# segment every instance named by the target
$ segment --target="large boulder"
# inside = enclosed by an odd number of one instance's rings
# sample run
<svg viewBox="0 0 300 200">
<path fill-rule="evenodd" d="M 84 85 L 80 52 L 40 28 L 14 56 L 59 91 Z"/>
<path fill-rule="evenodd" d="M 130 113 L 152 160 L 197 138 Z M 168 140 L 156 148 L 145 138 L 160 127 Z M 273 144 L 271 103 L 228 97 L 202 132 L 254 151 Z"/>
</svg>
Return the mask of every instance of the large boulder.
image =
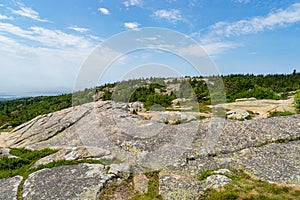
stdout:
<svg viewBox="0 0 300 200">
<path fill-rule="evenodd" d="M 0 199 L 5 200 L 17 200 L 17 193 L 18 187 L 21 182 L 23 178 L 22 176 L 15 176 L 10 178 L 0 179 Z"/>
<path fill-rule="evenodd" d="M 74 165 L 57 167 L 48 169 L 44 169 L 31 174 L 25 182 L 23 188 L 23 196 L 22 194 L 24 200 L 39 199 L 72 200 L 91 199 L 95 199 L 99 198 L 100 193 L 104 188 L 108 184 L 112 182 L 116 175 L 112 174 L 108 174 L 104 166 L 100 164 L 77 164 L 79 165 Z"/>
<path fill-rule="evenodd" d="M 81 146 L 77 147 L 66 147 L 62 149 L 61 149 L 56 153 L 50 155 L 40 159 L 35 164 L 30 167 L 32 168 L 36 167 L 39 165 L 45 165 L 52 162 L 57 161 L 68 160 L 66 161 L 75 160 L 90 159 L 97 160 L 106 159 L 110 155 L 109 151 L 104 149 L 93 147 L 86 147 Z"/>
</svg>

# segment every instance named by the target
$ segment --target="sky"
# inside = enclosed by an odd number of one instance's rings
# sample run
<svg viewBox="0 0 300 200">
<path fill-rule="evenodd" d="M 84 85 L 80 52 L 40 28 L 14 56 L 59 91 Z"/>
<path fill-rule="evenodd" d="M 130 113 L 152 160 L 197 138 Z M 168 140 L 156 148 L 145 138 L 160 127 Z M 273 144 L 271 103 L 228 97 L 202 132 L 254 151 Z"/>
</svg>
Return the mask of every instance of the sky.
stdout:
<svg viewBox="0 0 300 200">
<path fill-rule="evenodd" d="M 130 33 L 129 35 L 139 37 L 146 28 L 151 27 L 174 31 L 187 37 L 201 47 L 220 74 L 229 74 L 246 73 L 261 74 L 292 73 L 294 69 L 300 72 L 300 1 L 292 0 L 155 0 L 0 0 L 0 96 L 17 95 L 22 96 L 60 94 L 72 91 L 83 68 L 97 48 L 108 41 L 111 45 L 120 35 Z M 184 54 L 194 54 L 195 48 L 183 48 L 175 52 L 180 56 L 161 50 L 151 50 L 147 49 L 123 54 L 111 63 L 111 67 L 97 80 L 98 84 L 115 81 L 125 77 L 135 77 L 131 74 L 141 74 L 153 75 L 157 74 L 166 76 L 171 74 L 184 75 L 202 75 L 192 70 L 190 63 L 183 59 Z M 113 59 L 121 53 L 108 50 L 96 56 Z M 162 47 L 157 35 L 147 35 L 147 40 Z M 118 43 L 118 50 L 131 43 L 134 37 L 127 37 L 126 41 Z M 169 49 L 179 49 L 178 42 L 175 46 L 169 45 Z M 142 72 L 131 73 L 139 67 L 145 70 Z M 169 38 L 164 36 L 164 40 L 168 40 L 177 34 L 173 33 Z"/>
</svg>

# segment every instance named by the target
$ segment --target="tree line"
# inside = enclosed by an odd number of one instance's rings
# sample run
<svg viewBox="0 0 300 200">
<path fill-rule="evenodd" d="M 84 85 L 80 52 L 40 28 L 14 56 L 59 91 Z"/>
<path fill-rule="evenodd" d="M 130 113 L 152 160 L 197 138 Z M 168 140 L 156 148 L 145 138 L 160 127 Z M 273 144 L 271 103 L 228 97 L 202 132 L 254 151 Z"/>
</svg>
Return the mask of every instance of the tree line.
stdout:
<svg viewBox="0 0 300 200">
<path fill-rule="evenodd" d="M 168 78 L 170 79 L 160 78 L 139 79 L 107 84 L 90 89 L 86 89 L 82 91 L 78 91 L 72 94 L 64 94 L 56 96 L 45 96 L 25 98 L 0 102 L 0 127 L 6 124 L 14 127 L 32 119 L 39 115 L 53 112 L 73 106 L 79 105 L 93 101 L 96 94 L 102 92 L 102 100 L 111 100 L 125 102 L 130 102 L 139 101 L 144 102 L 145 107 L 149 109 L 152 106 L 158 105 L 162 107 L 166 107 L 170 105 L 172 101 L 177 98 L 189 98 L 203 104 L 211 104 L 212 95 L 221 95 L 209 91 L 209 84 L 215 84 L 214 87 L 219 87 L 221 92 L 224 84 L 226 99 L 229 103 L 239 98 L 245 98 L 254 97 L 258 99 L 284 99 L 288 97 L 290 91 L 300 90 L 300 73 L 295 72 L 291 74 L 258 75 L 248 74 L 235 74 L 217 77 L 215 78 L 222 78 L 223 82 L 218 85 L 213 81 L 213 77 L 208 78 L 202 77 Z M 296 94 L 295 103 L 296 108 L 300 110 L 300 94 Z M 178 85 L 178 88 L 170 91 L 167 86 L 170 85 Z"/>
</svg>

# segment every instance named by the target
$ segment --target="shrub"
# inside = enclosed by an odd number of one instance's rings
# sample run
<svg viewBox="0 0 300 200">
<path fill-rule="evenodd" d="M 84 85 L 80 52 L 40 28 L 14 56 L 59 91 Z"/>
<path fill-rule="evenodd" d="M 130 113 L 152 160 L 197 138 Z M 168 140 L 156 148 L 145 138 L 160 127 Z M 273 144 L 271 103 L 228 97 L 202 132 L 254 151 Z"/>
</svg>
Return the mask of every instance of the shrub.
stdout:
<svg viewBox="0 0 300 200">
<path fill-rule="evenodd" d="M 294 98 L 294 105 L 297 111 L 300 111 L 300 93 L 297 93 Z"/>
<path fill-rule="evenodd" d="M 293 115 L 294 113 L 287 111 L 282 111 L 284 112 L 278 111 L 273 111 L 275 112 L 271 112 L 268 114 L 268 118 L 275 117 L 284 116 Z"/>
</svg>

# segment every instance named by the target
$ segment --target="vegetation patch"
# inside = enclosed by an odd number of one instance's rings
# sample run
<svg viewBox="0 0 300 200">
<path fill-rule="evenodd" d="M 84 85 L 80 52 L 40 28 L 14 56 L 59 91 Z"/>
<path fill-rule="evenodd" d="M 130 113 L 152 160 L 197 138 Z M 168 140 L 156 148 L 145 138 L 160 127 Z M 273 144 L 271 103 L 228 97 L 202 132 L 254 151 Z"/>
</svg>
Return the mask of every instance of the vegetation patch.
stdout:
<svg viewBox="0 0 300 200">
<path fill-rule="evenodd" d="M 294 96 L 294 105 L 297 111 L 300 112 L 300 92 L 298 93 Z"/>
<path fill-rule="evenodd" d="M 113 100 L 117 102 L 130 102 L 139 101 L 143 102 L 146 109 L 154 109 L 163 110 L 170 106 L 172 101 L 177 98 L 186 98 L 199 103 L 199 107 L 193 105 L 193 111 L 196 110 L 202 112 L 211 112 L 206 105 L 211 104 L 211 99 L 220 99 L 224 95 L 223 88 L 223 84 L 220 85 L 220 92 L 215 94 L 210 94 L 207 84 L 202 77 L 187 77 L 184 79 L 175 78 L 167 84 L 179 85 L 179 91 L 168 91 L 163 78 L 138 79 L 119 82 L 111 84 L 107 84 L 94 88 L 86 89 L 83 91 L 78 91 L 72 94 L 65 94 L 56 96 L 23 98 L 19 99 L 0 102 L 0 127 L 4 125 L 15 127 L 30 120 L 39 115 L 46 114 L 64 109 L 69 107 L 95 101 L 93 96 L 99 92 L 103 92 L 102 100 Z M 254 97 L 258 99 L 285 99 L 290 91 L 296 91 L 300 89 L 300 73 L 294 73 L 292 74 L 258 75 L 249 74 L 243 75 L 242 74 L 222 76 L 223 81 L 226 92 L 226 98 L 228 102 L 232 102 L 239 98 L 245 98 Z M 300 112 L 300 93 L 295 96 L 295 106 Z M 153 106 L 156 104 L 161 106 Z"/>
<path fill-rule="evenodd" d="M 3 132 L 10 132 L 14 129 L 13 128 L 9 128 L 7 129 L 0 129 L 0 133 Z"/>
<path fill-rule="evenodd" d="M 206 179 L 208 177 L 215 174 L 213 171 L 209 170 L 205 171 L 204 171 L 200 174 L 198 179 L 201 181 Z"/>
<path fill-rule="evenodd" d="M 241 170 L 230 169 L 236 175 L 226 175 L 234 181 L 217 190 L 213 189 L 210 189 L 206 191 L 204 196 L 200 199 L 211 200 L 217 200 L 215 199 L 224 200 L 292 200 L 299 199 L 300 193 L 300 188 L 293 187 L 287 186 L 281 186 L 257 179 L 250 176 Z"/>
<path fill-rule="evenodd" d="M 287 111 L 273 111 L 275 112 L 271 112 L 268 114 L 268 118 L 275 117 L 283 116 L 287 116 L 295 114 L 296 113 L 294 113 Z"/>
<path fill-rule="evenodd" d="M 145 173 L 145 174 L 149 180 L 148 185 L 148 192 L 146 194 L 142 195 L 137 195 L 130 200 L 161 200 L 163 199 L 161 195 L 159 195 L 159 171 L 151 171 L 153 172 L 149 172 Z"/>
<path fill-rule="evenodd" d="M 133 175 L 131 174 L 129 178 L 125 180 L 124 180 L 120 183 L 119 184 L 117 183 L 111 185 L 103 191 L 102 192 L 99 199 L 104 200 L 116 199 L 116 196 L 122 196 L 122 198 L 127 199 L 129 199 L 135 196 L 136 194 L 135 190 L 134 192 L 133 181 Z"/>
<path fill-rule="evenodd" d="M 17 156 L 19 158 L 8 158 L 4 157 L 0 159 L 0 178 L 4 178 L 11 177 L 18 175 L 24 176 L 23 175 L 28 173 L 29 172 L 29 168 L 38 160 L 46 156 L 54 153 L 58 151 L 55 150 L 47 149 L 32 151 L 23 148 L 21 149 L 11 149 L 10 154 Z"/>
<path fill-rule="evenodd" d="M 107 200 L 115 198 L 119 195 L 120 195 L 124 198 L 132 200 L 160 200 L 164 199 L 159 194 L 159 171 L 151 171 L 153 172 L 149 172 L 145 173 L 145 174 L 149 180 L 148 183 L 148 192 L 145 194 L 139 194 L 136 190 L 135 192 L 134 187 L 133 180 L 134 176 L 132 173 L 131 176 L 126 180 L 124 180 L 120 183 L 113 184 L 103 191 L 99 198 L 102 200 Z"/>
<path fill-rule="evenodd" d="M 5 178 L 12 177 L 18 175 L 23 176 L 23 179 L 18 188 L 18 200 L 22 199 L 22 191 L 24 183 L 28 176 L 32 173 L 45 168 L 51 168 L 60 166 L 71 165 L 82 163 L 96 164 L 100 164 L 107 165 L 112 163 L 106 160 L 88 160 L 88 159 L 68 161 L 64 160 L 51 162 L 45 165 L 40 165 L 34 168 L 30 168 L 35 162 L 44 157 L 57 152 L 57 150 L 47 149 L 37 150 L 33 151 L 22 148 L 20 149 L 11 149 L 10 154 L 11 154 L 19 158 L 8 158 L 4 157 L 0 159 L 0 179 Z"/>
</svg>

